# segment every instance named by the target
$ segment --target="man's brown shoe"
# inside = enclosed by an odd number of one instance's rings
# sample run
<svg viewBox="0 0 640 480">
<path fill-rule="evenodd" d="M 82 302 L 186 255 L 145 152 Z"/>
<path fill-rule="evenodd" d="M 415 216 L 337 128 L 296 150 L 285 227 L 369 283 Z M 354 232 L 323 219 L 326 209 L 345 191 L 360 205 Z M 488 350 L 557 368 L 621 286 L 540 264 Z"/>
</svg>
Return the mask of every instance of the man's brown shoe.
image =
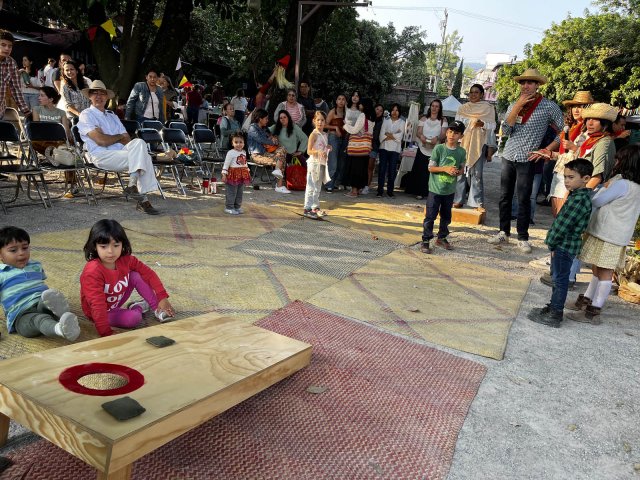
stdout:
<svg viewBox="0 0 640 480">
<path fill-rule="evenodd" d="M 160 211 L 154 208 L 148 200 L 142 202 L 138 202 L 136 209 L 150 215 L 156 215 L 160 214 Z"/>
<path fill-rule="evenodd" d="M 128 199 L 129 198 L 130 198 L 139 202 L 145 197 L 143 195 L 139 193 L 137 186 L 133 185 L 124 188 L 124 193 Z"/>
</svg>

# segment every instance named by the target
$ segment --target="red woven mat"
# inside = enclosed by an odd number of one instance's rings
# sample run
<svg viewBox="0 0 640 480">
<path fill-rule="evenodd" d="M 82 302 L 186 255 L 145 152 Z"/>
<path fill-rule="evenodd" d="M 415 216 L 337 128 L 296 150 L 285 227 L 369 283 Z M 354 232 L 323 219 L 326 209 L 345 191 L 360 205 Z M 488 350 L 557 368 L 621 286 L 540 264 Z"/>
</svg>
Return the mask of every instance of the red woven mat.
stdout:
<svg viewBox="0 0 640 480">
<path fill-rule="evenodd" d="M 447 475 L 459 431 L 486 370 L 484 366 L 322 311 L 302 302 L 295 302 L 257 322 L 259 326 L 312 344 L 314 348 L 312 363 L 305 369 L 137 461 L 133 469 L 133 478 L 138 480 L 179 478 L 184 479 L 365 479 L 376 478 L 441 479 Z M 15 463 L 1 478 L 65 480 L 94 478 L 95 472 L 80 461 L 42 439 L 9 455 Z M 317 387 L 323 393 L 309 393 L 308 387 Z"/>
</svg>

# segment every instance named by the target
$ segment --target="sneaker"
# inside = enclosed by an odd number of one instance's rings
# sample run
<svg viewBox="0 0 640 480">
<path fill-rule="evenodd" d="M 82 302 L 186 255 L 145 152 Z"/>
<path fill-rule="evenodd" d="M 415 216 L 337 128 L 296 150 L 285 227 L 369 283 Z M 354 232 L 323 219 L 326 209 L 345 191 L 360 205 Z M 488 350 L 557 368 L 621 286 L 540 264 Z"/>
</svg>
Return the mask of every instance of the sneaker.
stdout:
<svg viewBox="0 0 640 480">
<path fill-rule="evenodd" d="M 69 341 L 75 341 L 79 336 L 81 332 L 77 317 L 76 315 L 70 312 L 65 312 L 60 318 L 57 324 L 55 325 L 54 330 L 57 335 L 66 339 Z"/>
<path fill-rule="evenodd" d="M 149 311 L 150 310 L 150 306 L 147 301 L 143 300 L 138 300 L 140 301 L 131 302 L 128 306 L 127 308 L 130 309 L 137 308 L 141 309 L 141 310 L 143 314 Z"/>
<path fill-rule="evenodd" d="M 441 247 L 447 250 L 452 250 L 453 246 L 448 242 L 447 238 L 437 238 L 435 242 L 435 246 Z"/>
<path fill-rule="evenodd" d="M 233 215 L 237 215 L 239 214 L 236 210 L 232 209 L 225 208 L 224 211 L 225 214 Z"/>
<path fill-rule="evenodd" d="M 54 289 L 48 289 L 41 293 L 41 300 L 45 307 L 50 311 L 57 317 L 60 318 L 64 313 L 69 312 L 70 308 L 69 304 L 65 297 L 63 293 L 58 290 Z"/>
<path fill-rule="evenodd" d="M 314 208 L 313 211 L 318 217 L 322 217 L 327 216 L 327 212 L 324 211 L 319 208 Z"/>
<path fill-rule="evenodd" d="M 565 304 L 565 308 L 575 311 L 579 311 L 584 309 L 591 304 L 592 300 L 580 293 L 575 301 L 571 301 L 567 300 Z"/>
<path fill-rule="evenodd" d="M 285 194 L 290 194 L 291 192 L 283 185 L 284 186 L 277 187 L 275 188 L 275 192 Z"/>
<path fill-rule="evenodd" d="M 143 200 L 144 196 L 143 195 L 139 193 L 137 186 L 133 185 L 124 188 L 124 193 L 127 198 L 130 198 L 139 202 Z"/>
<path fill-rule="evenodd" d="M 463 207 L 463 204 L 461 203 L 453 203 L 452 208 L 459 209 Z"/>
<path fill-rule="evenodd" d="M 152 215 L 156 215 L 160 214 L 160 211 L 154 208 L 148 200 L 146 201 L 142 201 L 144 202 L 139 201 L 136 207 L 137 211 L 142 211 L 147 214 Z"/>
<path fill-rule="evenodd" d="M 422 242 L 420 248 L 421 253 L 430 254 L 432 253 L 432 250 L 429 244 L 429 242 Z"/>
<path fill-rule="evenodd" d="M 487 240 L 488 243 L 494 245 L 500 245 L 505 244 L 509 242 L 509 238 L 504 231 L 500 231 L 498 234 L 492 237 Z"/>
<path fill-rule="evenodd" d="M 365 195 L 369 193 L 369 187 L 367 186 L 365 186 L 360 193 L 360 194 Z"/>
<path fill-rule="evenodd" d="M 525 240 L 526 241 L 518 241 L 518 247 L 521 252 L 527 254 L 532 252 L 532 248 L 530 242 Z"/>
<path fill-rule="evenodd" d="M 325 193 L 333 193 L 333 190 L 335 190 L 331 187 L 327 187 L 325 191 L 327 192 Z"/>
<path fill-rule="evenodd" d="M 154 313 L 155 317 L 162 323 L 163 323 L 169 320 L 173 317 L 166 312 L 160 310 L 156 310 Z"/>
<path fill-rule="evenodd" d="M 549 273 L 544 273 L 540 278 L 540 282 L 547 286 L 552 287 L 554 285 L 552 277 Z"/>
<path fill-rule="evenodd" d="M 424 197 L 419 195 L 415 197 L 417 198 L 415 199 L 419 200 L 423 200 Z"/>
<path fill-rule="evenodd" d="M 383 193 L 382 192 L 378 192 L 376 195 L 377 198 L 381 198 L 383 197 Z"/>
<path fill-rule="evenodd" d="M 549 307 L 544 307 L 540 309 L 535 309 L 530 312 L 527 316 L 528 319 L 534 322 L 538 323 L 554 328 L 559 328 L 563 319 L 563 315 L 562 311 L 558 311 L 554 310 Z"/>
<path fill-rule="evenodd" d="M 338 188 L 338 190 L 344 190 L 346 189 L 344 185 L 339 185 Z"/>
<path fill-rule="evenodd" d="M 236 213 L 236 214 L 240 215 L 238 214 L 244 214 L 244 210 L 240 207 L 241 208 L 234 209 Z"/>
<path fill-rule="evenodd" d="M 585 309 L 580 311 L 568 313 L 567 318 L 574 321 L 583 323 L 587 323 L 595 325 L 600 325 L 601 323 L 600 315 L 601 311 L 601 308 L 592 306 L 593 305 L 587 305 Z"/>
<path fill-rule="evenodd" d="M 275 178 L 280 179 L 284 178 L 283 177 L 283 174 L 281 170 L 279 169 L 274 169 L 272 172 L 272 174 Z"/>
<path fill-rule="evenodd" d="M 318 217 L 317 213 L 310 209 L 305 209 L 303 213 L 303 216 L 316 220 L 318 219 Z"/>
<path fill-rule="evenodd" d="M 395 198 L 395 194 L 392 192 L 390 192 L 387 194 L 389 198 Z"/>
</svg>

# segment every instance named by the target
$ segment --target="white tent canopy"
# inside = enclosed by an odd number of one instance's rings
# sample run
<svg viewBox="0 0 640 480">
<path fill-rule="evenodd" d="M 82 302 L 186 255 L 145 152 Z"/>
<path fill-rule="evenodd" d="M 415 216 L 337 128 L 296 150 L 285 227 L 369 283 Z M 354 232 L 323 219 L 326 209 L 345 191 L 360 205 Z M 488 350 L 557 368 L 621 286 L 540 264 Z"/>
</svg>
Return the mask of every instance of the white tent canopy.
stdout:
<svg viewBox="0 0 640 480">
<path fill-rule="evenodd" d="M 451 117 L 455 117 L 456 114 L 461 104 L 454 96 L 450 96 L 443 100 L 442 99 L 443 109 L 443 115 Z"/>
</svg>

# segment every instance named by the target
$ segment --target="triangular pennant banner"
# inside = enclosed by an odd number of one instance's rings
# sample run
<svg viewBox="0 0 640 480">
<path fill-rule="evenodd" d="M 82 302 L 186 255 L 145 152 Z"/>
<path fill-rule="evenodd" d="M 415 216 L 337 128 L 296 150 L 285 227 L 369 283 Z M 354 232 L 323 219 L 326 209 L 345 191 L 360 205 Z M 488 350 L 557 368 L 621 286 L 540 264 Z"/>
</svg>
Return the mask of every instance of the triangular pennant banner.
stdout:
<svg viewBox="0 0 640 480">
<path fill-rule="evenodd" d="M 186 76 L 187 75 L 184 75 L 181 80 L 179 84 L 179 87 L 181 87 L 190 82 L 188 80 Z"/>
<path fill-rule="evenodd" d="M 97 32 L 97 26 L 90 26 L 87 31 L 88 37 L 91 42 L 93 41 Z"/>
<path fill-rule="evenodd" d="M 105 31 L 109 33 L 112 38 L 116 35 L 116 31 L 115 26 L 112 20 L 110 19 L 100 25 Z"/>
<path fill-rule="evenodd" d="M 154 19 L 153 22 L 154 25 L 159 28 L 160 27 L 162 23 L 162 19 Z"/>
<path fill-rule="evenodd" d="M 181 69 L 182 67 L 181 61 L 179 58 L 175 69 L 177 71 Z"/>
</svg>

